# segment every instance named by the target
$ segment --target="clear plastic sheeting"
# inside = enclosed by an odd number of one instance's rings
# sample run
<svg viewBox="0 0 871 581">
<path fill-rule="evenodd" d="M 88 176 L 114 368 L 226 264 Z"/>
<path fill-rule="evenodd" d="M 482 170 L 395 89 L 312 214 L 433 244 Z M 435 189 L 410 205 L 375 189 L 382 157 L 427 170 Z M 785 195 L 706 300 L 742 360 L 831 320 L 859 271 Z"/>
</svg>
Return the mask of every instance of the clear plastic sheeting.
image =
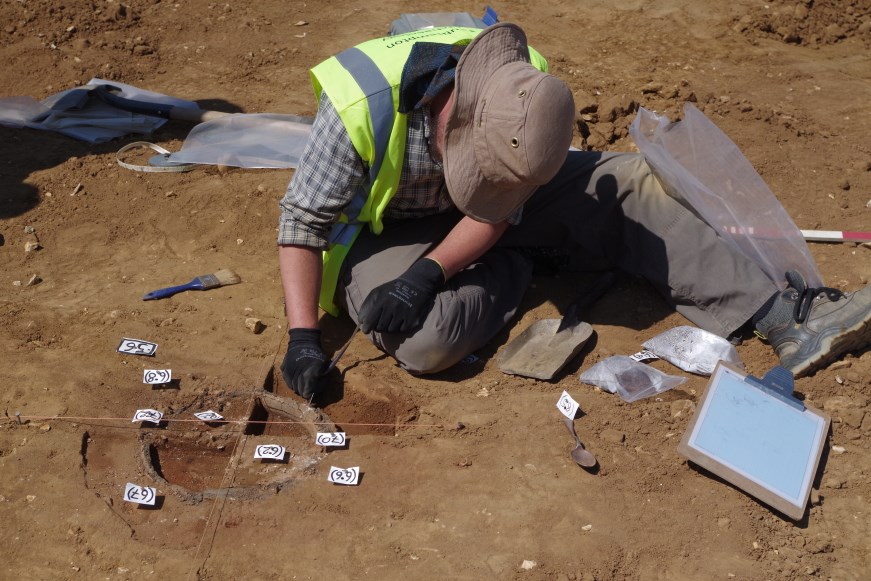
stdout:
<svg viewBox="0 0 871 581">
<path fill-rule="evenodd" d="M 624 355 L 616 355 L 600 361 L 579 376 L 581 382 L 597 386 L 612 393 L 617 393 L 625 402 L 632 402 L 665 392 L 687 381 L 685 377 L 671 376 Z"/>
<path fill-rule="evenodd" d="M 734 143 L 690 103 L 685 103 L 683 120 L 674 123 L 641 107 L 630 128 L 630 135 L 670 194 L 680 199 L 719 233 L 726 241 L 755 262 L 780 289 L 786 288 L 785 273 L 789 270 L 800 271 L 811 287 L 822 286 L 822 279 L 801 233 L 778 200 Z"/>
<path fill-rule="evenodd" d="M 461 13 L 419 13 L 401 14 L 400 17 L 392 22 L 389 32 L 390 36 L 436 27 L 449 26 L 456 26 L 474 28 L 485 28 L 487 24 L 481 19 L 475 17 L 468 13 Z"/>
<path fill-rule="evenodd" d="M 109 85 L 117 89 L 119 97 L 188 108 L 198 108 L 195 103 L 114 81 L 92 78 L 86 85 L 56 93 L 41 101 L 28 97 L 16 97 L 0 98 L 0 124 L 15 127 L 25 127 L 56 132 L 90 143 L 100 143 L 129 134 L 150 134 L 168 121 L 158 117 L 132 113 L 115 108 L 90 95 L 91 90 L 101 85 Z"/>
<path fill-rule="evenodd" d="M 19 127 L 27 126 L 31 121 L 47 114 L 50 109 L 32 97 L 22 96 L 10 97 L 0 98 L 0 125 Z"/>
<path fill-rule="evenodd" d="M 687 372 L 703 375 L 711 375 L 720 359 L 743 369 L 743 365 L 734 346 L 728 341 L 703 329 L 687 326 L 678 326 L 658 335 L 643 343 L 643 347 L 663 359 Z"/>
<path fill-rule="evenodd" d="M 221 165 L 244 168 L 296 168 L 310 136 L 312 119 L 293 115 L 269 114 L 233 114 L 196 125 L 188 135 L 179 151 L 166 156 L 166 161 L 172 164 L 198 164 Z"/>
</svg>

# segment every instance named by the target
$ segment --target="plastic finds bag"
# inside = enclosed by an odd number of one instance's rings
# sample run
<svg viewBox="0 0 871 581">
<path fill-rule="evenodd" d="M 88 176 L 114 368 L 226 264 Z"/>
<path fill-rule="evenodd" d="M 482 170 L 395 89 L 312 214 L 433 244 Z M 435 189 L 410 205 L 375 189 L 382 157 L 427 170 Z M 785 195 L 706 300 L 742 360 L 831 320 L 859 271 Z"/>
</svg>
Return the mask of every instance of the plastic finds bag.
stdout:
<svg viewBox="0 0 871 581">
<path fill-rule="evenodd" d="M 779 288 L 786 288 L 785 273 L 789 270 L 798 270 L 812 287 L 822 286 L 822 279 L 801 233 L 778 200 L 736 145 L 692 104 L 685 103 L 683 121 L 670 123 L 668 119 L 640 108 L 629 129 L 632 138 L 670 194 L 682 200 L 698 215 L 717 231 L 724 240 L 756 263 Z"/>
<path fill-rule="evenodd" d="M 662 333 L 643 343 L 642 346 L 659 357 L 688 372 L 703 375 L 711 375 L 718 362 L 722 359 L 743 369 L 743 365 L 734 346 L 728 341 L 716 335 L 698 328 L 687 326 L 679 326 Z"/>
<path fill-rule="evenodd" d="M 625 402 L 633 402 L 671 389 L 687 381 L 685 377 L 670 376 L 656 369 L 638 362 L 627 356 L 617 355 L 608 358 L 596 364 L 580 375 L 580 381 L 603 388 L 612 393 L 617 393 Z"/>
</svg>

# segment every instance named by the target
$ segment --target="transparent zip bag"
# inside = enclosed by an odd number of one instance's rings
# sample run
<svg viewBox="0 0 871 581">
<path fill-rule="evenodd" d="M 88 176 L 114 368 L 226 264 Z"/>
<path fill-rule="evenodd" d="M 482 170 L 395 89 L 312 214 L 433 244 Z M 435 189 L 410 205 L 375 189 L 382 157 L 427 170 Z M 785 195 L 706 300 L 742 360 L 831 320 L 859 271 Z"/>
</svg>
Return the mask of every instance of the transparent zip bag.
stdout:
<svg viewBox="0 0 871 581">
<path fill-rule="evenodd" d="M 665 392 L 687 381 L 685 377 L 671 376 L 624 355 L 616 355 L 600 361 L 581 374 L 579 378 L 581 382 L 597 386 L 612 393 L 617 393 L 625 402 L 632 402 Z"/>
</svg>

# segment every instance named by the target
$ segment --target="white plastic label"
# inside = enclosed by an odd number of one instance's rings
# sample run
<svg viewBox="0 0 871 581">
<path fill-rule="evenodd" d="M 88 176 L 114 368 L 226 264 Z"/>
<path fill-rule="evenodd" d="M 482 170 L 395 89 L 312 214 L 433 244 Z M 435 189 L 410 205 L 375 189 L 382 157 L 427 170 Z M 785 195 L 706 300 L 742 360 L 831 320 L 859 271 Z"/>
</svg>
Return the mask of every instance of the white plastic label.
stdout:
<svg viewBox="0 0 871 581">
<path fill-rule="evenodd" d="M 336 446 L 340 447 L 345 445 L 346 441 L 346 436 L 345 432 L 322 433 L 318 432 L 316 435 L 316 445 L 327 447 L 330 446 Z"/>
<path fill-rule="evenodd" d="M 171 369 L 145 369 L 143 373 L 143 383 L 153 385 L 165 384 L 171 381 L 172 377 Z"/>
<path fill-rule="evenodd" d="M 260 459 L 283 460 L 286 452 L 285 447 L 275 444 L 268 444 L 264 445 L 259 445 L 255 448 L 254 457 L 256 459 Z"/>
<path fill-rule="evenodd" d="M 341 468 L 335 467 L 331 467 L 328 478 L 328 481 L 336 484 L 347 485 L 357 485 L 359 477 L 359 467 Z"/>
<path fill-rule="evenodd" d="M 136 411 L 131 421 L 134 423 L 146 421 L 152 423 L 159 424 L 163 416 L 162 412 L 152 409 L 141 409 Z"/>
<path fill-rule="evenodd" d="M 135 339 L 123 338 L 117 350 L 118 352 L 137 355 L 152 356 L 154 355 L 158 346 L 156 343 Z"/>
<path fill-rule="evenodd" d="M 139 486 L 132 483 L 127 483 L 125 487 L 124 500 L 128 502 L 152 506 L 155 505 L 156 497 L 156 488 Z"/>
<path fill-rule="evenodd" d="M 564 390 L 556 405 L 560 412 L 568 418 L 574 420 L 576 413 L 579 408 L 579 404 Z"/>
<path fill-rule="evenodd" d="M 218 413 L 214 411 L 208 410 L 210 411 L 198 412 L 192 414 L 197 418 L 205 422 L 224 420 L 223 416 Z"/>
<path fill-rule="evenodd" d="M 655 360 L 660 359 L 657 355 L 652 352 L 648 350 L 643 350 L 630 356 L 630 360 L 631 359 L 637 362 L 641 362 Z"/>
</svg>

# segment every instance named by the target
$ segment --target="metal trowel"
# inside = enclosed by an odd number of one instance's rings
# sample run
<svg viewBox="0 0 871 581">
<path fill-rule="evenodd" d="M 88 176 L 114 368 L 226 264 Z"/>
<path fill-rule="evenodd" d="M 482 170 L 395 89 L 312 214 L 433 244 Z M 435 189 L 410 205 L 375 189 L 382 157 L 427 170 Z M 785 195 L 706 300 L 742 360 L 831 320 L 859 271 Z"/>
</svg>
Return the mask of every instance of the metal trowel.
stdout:
<svg viewBox="0 0 871 581">
<path fill-rule="evenodd" d="M 579 313 L 596 301 L 613 283 L 615 277 L 614 273 L 609 271 L 599 276 L 590 286 L 583 289 L 572 304 L 567 309 L 562 319 L 546 319 L 535 322 L 505 346 L 498 359 L 499 368 L 503 373 L 545 380 L 550 380 L 573 358 L 581 351 L 593 332 L 592 326 L 578 319 Z"/>
</svg>

